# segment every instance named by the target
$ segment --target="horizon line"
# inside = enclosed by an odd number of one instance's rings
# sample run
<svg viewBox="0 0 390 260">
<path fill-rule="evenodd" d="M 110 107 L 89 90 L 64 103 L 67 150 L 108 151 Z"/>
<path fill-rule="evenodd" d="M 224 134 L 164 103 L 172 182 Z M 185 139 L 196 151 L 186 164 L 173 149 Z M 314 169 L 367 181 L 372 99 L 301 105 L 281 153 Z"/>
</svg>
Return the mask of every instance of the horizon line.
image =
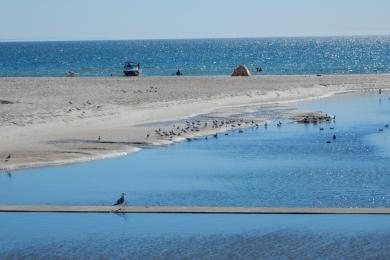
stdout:
<svg viewBox="0 0 390 260">
<path fill-rule="evenodd" d="M 37 40 L 31 39 L 0 39 L 0 43 L 33 42 L 82 42 L 105 41 L 144 41 L 175 40 L 203 40 L 226 39 L 270 39 L 275 38 L 273 39 L 284 38 L 331 38 L 354 37 L 390 37 L 390 33 L 386 34 L 353 34 L 347 35 L 349 34 L 343 35 L 307 35 L 305 36 L 301 35 L 279 36 L 253 36 L 231 37 L 227 36 L 215 37 L 201 37 L 165 38 L 145 38 L 123 39 L 89 39 L 35 39 Z"/>
</svg>

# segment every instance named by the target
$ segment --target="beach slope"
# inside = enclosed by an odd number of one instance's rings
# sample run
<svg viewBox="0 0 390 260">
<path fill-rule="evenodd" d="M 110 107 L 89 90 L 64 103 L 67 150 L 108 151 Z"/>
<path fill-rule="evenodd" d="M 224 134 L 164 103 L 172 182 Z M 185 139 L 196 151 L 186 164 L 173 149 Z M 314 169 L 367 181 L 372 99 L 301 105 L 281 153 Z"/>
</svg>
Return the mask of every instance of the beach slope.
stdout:
<svg viewBox="0 0 390 260">
<path fill-rule="evenodd" d="M 296 76 L 271 76 L 242 78 L 222 77 L 171 77 L 125 78 L 47 78 L 43 77 L 25 78 L 0 78 L 0 169 L 5 171 L 31 167 L 54 165 L 99 159 L 126 154 L 150 146 L 166 144 L 188 138 L 194 135 L 210 134 L 217 131 L 207 126 L 201 132 L 184 134 L 175 138 L 158 135 L 155 129 L 167 126 L 172 127 L 172 121 L 197 115 L 234 110 L 236 112 L 251 105 L 268 104 L 277 104 L 326 96 L 349 91 L 377 91 L 381 89 L 385 91 L 390 88 L 390 74 L 360 75 Z M 152 123 L 160 123 L 158 127 Z"/>
</svg>

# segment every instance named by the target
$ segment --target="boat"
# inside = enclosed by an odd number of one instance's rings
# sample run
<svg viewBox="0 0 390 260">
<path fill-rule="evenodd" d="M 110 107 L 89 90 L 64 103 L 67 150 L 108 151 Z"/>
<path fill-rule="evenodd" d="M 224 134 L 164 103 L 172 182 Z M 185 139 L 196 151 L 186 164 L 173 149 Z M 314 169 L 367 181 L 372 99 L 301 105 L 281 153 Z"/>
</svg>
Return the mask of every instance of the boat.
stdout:
<svg viewBox="0 0 390 260">
<path fill-rule="evenodd" d="M 139 63 L 134 62 L 130 61 L 127 61 L 124 66 L 123 71 L 125 76 L 140 76 L 142 72 L 141 68 Z"/>
</svg>

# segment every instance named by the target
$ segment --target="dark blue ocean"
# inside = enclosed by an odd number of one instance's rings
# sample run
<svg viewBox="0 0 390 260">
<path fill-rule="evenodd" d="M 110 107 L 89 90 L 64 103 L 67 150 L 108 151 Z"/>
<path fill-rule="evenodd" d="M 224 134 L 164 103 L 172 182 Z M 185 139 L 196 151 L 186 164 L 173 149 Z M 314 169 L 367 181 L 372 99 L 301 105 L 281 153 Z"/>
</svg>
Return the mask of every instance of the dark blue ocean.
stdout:
<svg viewBox="0 0 390 260">
<path fill-rule="evenodd" d="M 186 40 L 151 40 L 103 41 L 45 42 L 0 42 L 0 76 L 63 76 L 69 71 L 77 72 L 82 76 L 95 76 L 122 75 L 123 63 L 128 60 L 133 60 L 142 64 L 144 76 L 165 76 L 172 75 L 179 67 L 185 75 L 191 76 L 214 75 L 229 75 L 234 67 L 240 64 L 245 64 L 253 70 L 257 67 L 264 68 L 260 74 L 276 75 L 281 74 L 337 74 L 360 73 L 390 73 L 390 36 L 374 36 L 370 37 L 329 37 L 307 38 L 264 38 L 242 39 L 208 39 Z"/>
</svg>

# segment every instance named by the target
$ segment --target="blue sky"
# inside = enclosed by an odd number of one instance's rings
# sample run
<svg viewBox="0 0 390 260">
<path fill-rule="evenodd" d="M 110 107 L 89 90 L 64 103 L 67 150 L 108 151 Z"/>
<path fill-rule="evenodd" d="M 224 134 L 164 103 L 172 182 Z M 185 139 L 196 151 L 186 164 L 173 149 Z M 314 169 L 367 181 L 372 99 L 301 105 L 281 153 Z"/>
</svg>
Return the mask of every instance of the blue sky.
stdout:
<svg viewBox="0 0 390 260">
<path fill-rule="evenodd" d="M 179 38 L 247 37 L 304 36 L 331 35 L 390 35 L 390 0 L 248 0 L 243 1 L 233 0 L 96 0 L 0 0 L 0 40 L 83 40 L 106 39 L 144 39 Z"/>
</svg>

